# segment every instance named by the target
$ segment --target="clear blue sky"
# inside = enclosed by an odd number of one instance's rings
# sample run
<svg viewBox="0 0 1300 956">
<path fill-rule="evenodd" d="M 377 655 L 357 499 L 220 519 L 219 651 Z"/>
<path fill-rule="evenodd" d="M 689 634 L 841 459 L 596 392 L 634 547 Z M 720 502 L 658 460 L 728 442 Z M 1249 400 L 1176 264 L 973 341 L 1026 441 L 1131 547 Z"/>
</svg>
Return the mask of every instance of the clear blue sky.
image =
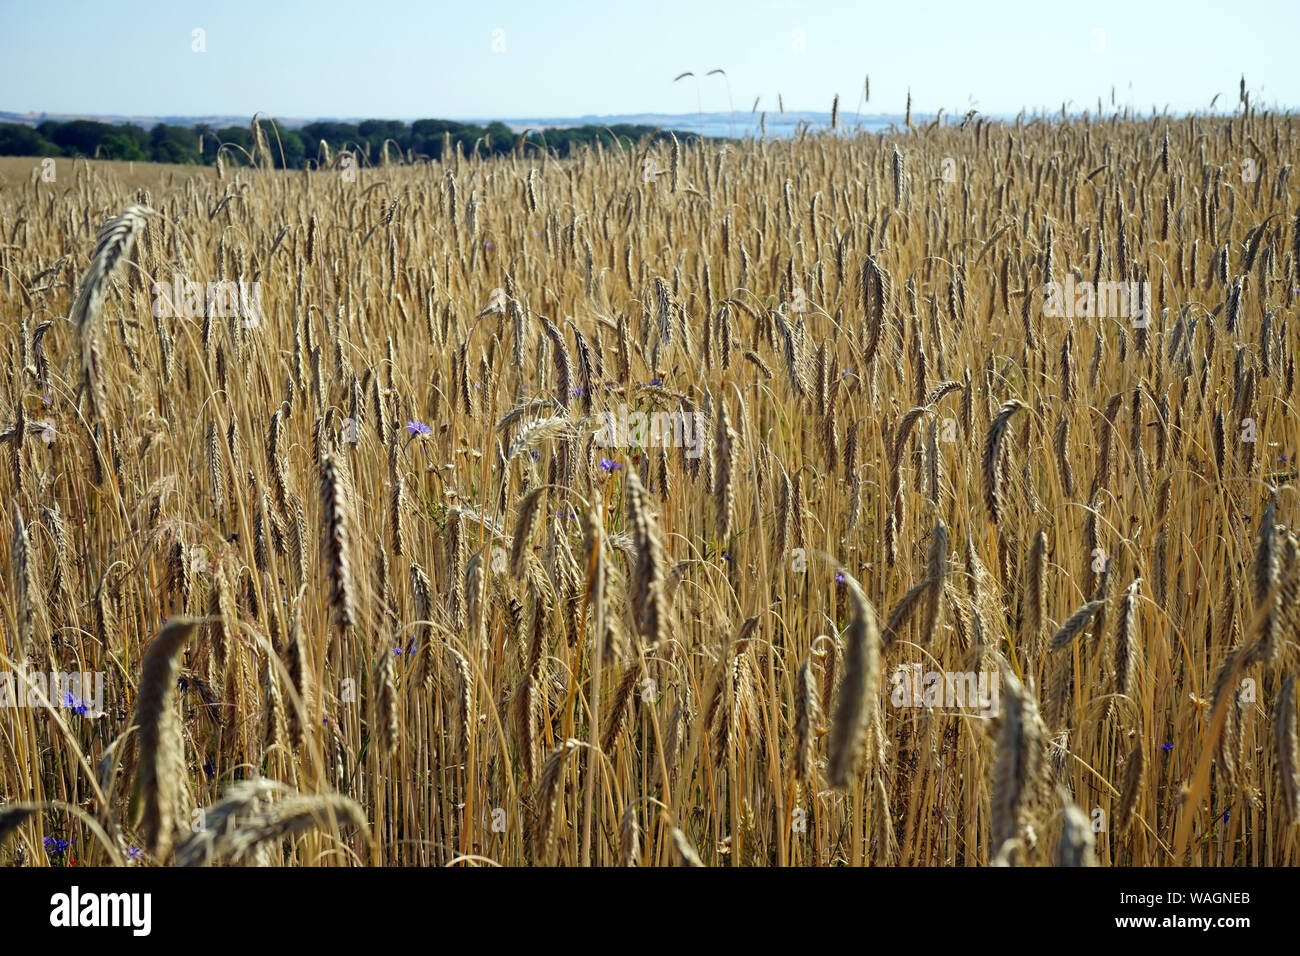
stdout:
<svg viewBox="0 0 1300 956">
<path fill-rule="evenodd" d="M 286 117 L 526 117 L 647 112 L 686 113 L 729 109 L 727 83 L 704 72 L 724 67 L 736 109 L 775 108 L 780 92 L 788 109 L 827 110 L 837 91 L 844 111 L 856 110 L 865 74 L 871 77 L 871 100 L 863 112 L 901 112 L 910 86 L 916 111 L 1013 113 L 1025 107 L 1095 109 L 1099 95 L 1141 109 L 1201 110 L 1220 92 L 1219 108 L 1232 108 L 1243 71 L 1256 103 L 1300 107 L 1299 0 L 1232 3 L 1092 0 L 1088 3 L 956 0 L 949 2 L 710 2 L 706 0 L 472 0 L 454 3 L 407 0 L 338 0 L 195 3 L 136 0 L 0 0 L 0 110 L 139 115 L 269 114 Z M 202 29 L 206 52 L 194 53 L 194 29 Z M 684 69 L 699 74 L 699 87 L 689 78 L 671 82 Z"/>
</svg>

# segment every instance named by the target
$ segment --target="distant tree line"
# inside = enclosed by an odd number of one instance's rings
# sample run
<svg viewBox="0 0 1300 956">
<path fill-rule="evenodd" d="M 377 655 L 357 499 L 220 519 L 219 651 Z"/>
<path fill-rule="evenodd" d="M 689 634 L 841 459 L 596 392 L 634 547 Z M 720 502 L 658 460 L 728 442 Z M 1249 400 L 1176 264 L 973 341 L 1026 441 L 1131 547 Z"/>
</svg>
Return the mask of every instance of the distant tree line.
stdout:
<svg viewBox="0 0 1300 956">
<path fill-rule="evenodd" d="M 524 140 L 500 121 L 484 126 L 434 119 L 422 119 L 409 123 L 387 120 L 366 120 L 357 124 L 318 121 L 292 130 L 266 119 L 258 121 L 274 167 L 295 169 L 324 164 L 326 155 L 335 156 L 341 151 L 354 152 L 363 164 L 380 163 L 387 145 L 389 161 L 440 159 L 445 151 L 459 149 L 466 155 L 504 154 L 520 148 L 527 154 L 544 149 L 562 157 L 585 145 L 628 148 L 647 135 L 656 140 L 668 138 L 669 133 L 653 126 L 624 124 L 549 129 L 529 132 Z M 220 154 L 225 165 L 251 165 L 254 148 L 254 125 L 214 128 L 203 123 L 191 127 L 159 123 L 149 130 L 132 124 L 109 124 L 90 120 L 46 121 L 34 126 L 0 122 L 0 155 L 78 157 L 183 164 L 212 165 Z M 696 139 L 692 133 L 677 133 L 679 140 Z"/>
</svg>

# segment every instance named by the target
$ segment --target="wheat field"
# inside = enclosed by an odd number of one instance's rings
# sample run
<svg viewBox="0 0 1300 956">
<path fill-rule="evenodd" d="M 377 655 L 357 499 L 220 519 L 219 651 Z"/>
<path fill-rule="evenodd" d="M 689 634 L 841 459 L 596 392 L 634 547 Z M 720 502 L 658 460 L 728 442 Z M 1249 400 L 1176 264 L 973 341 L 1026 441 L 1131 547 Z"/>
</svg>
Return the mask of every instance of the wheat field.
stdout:
<svg viewBox="0 0 1300 956">
<path fill-rule="evenodd" d="M 1300 219 L 1290 172 L 1298 122 L 1245 105 L 1232 115 L 935 121 L 881 134 L 809 129 L 788 140 L 645 143 L 558 159 L 528 146 L 507 157 L 351 166 L 336 155 L 311 172 L 273 171 L 263 142 L 252 167 L 197 170 L 140 189 L 87 164 L 59 161 L 56 182 L 13 176 L 0 193 L 0 306 L 3 541 L 0 595 L 0 863 L 27 865 L 1294 865 L 1300 790 L 1295 684 L 1300 568 L 1294 398 Z M 916 693 L 920 675 L 965 675 L 996 691 L 994 708 Z M 102 701 L 68 692 L 39 675 L 75 672 L 102 676 Z M 244 283 L 245 309 L 207 294 L 207 283 Z M 640 412 L 657 431 L 627 434 Z"/>
</svg>

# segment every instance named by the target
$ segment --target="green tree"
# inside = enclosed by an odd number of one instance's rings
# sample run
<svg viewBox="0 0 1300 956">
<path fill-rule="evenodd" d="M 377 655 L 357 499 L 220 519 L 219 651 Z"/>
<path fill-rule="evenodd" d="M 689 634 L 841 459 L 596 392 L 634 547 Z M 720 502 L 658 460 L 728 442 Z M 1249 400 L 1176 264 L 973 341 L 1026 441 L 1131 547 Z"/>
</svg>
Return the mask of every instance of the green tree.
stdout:
<svg viewBox="0 0 1300 956">
<path fill-rule="evenodd" d="M 217 149 L 221 149 L 221 155 L 224 163 L 230 165 L 249 165 L 252 148 L 252 135 L 250 129 L 246 127 L 227 127 L 214 131 L 214 136 L 218 144 Z M 214 148 L 213 157 L 214 162 L 216 153 Z M 223 149 L 220 147 L 232 147 Z"/>
<path fill-rule="evenodd" d="M 513 148 L 517 137 L 503 122 L 495 121 L 486 128 L 485 134 L 488 138 L 488 144 L 492 152 L 496 154 L 502 154 L 510 152 Z"/>
<path fill-rule="evenodd" d="M 358 134 L 369 146 L 371 157 L 377 162 L 382 154 L 383 143 L 391 139 L 403 153 L 410 145 L 410 133 L 405 123 L 400 121 L 382 120 L 366 120 L 358 125 Z M 394 147 L 390 144 L 390 157 Z"/>
<path fill-rule="evenodd" d="M 176 126 L 159 123 L 150 132 L 150 156 L 156 162 L 181 164 L 198 162 L 198 136 L 192 128 Z"/>
<path fill-rule="evenodd" d="M 127 134 L 120 132 L 114 132 L 104 136 L 99 145 L 99 157 L 107 159 L 141 161 L 147 158 L 145 152 L 134 138 Z"/>
<path fill-rule="evenodd" d="M 0 155 L 33 156 L 59 156 L 59 147 L 32 128 L 22 124 L 0 123 Z"/>
<path fill-rule="evenodd" d="M 279 143 L 272 137 L 268 140 L 269 146 L 277 168 L 298 169 L 304 165 L 306 154 L 305 144 L 298 131 L 280 128 L 279 133 Z"/>
<path fill-rule="evenodd" d="M 299 131 L 306 152 L 313 160 L 317 159 L 319 152 L 319 145 L 322 140 L 327 143 L 333 155 L 350 143 L 356 144 L 363 142 L 356 125 L 332 122 L 317 122 L 304 125 Z"/>
<path fill-rule="evenodd" d="M 60 147 L 64 155 L 94 157 L 102 138 L 113 131 L 112 125 L 94 121 L 82 120 L 76 120 L 63 123 L 47 121 L 38 127 L 38 131 Z"/>
</svg>

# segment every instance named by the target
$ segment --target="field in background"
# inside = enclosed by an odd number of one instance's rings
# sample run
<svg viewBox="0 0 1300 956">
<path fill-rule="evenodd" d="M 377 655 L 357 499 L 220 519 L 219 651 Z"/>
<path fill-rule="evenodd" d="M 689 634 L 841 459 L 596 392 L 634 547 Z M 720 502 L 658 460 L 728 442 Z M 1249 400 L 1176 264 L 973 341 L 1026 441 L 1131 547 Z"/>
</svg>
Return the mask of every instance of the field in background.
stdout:
<svg viewBox="0 0 1300 956">
<path fill-rule="evenodd" d="M 74 162 L 79 166 L 84 164 L 99 176 L 110 177 L 122 188 L 155 190 L 179 185 L 192 176 L 215 176 L 214 170 L 198 167 L 154 163 L 99 160 L 76 160 L 60 157 L 54 157 L 53 186 L 61 180 L 72 182 Z M 0 156 L 0 193 L 19 192 L 29 183 L 34 169 L 38 177 L 44 174 L 43 159 L 38 157 Z"/>
<path fill-rule="evenodd" d="M 585 151 L 573 160 L 511 157 L 281 174 L 262 169 L 180 172 L 60 161 L 56 183 L 29 182 L 31 160 L 0 160 L 0 340 L 10 359 L 0 388 L 3 660 L 18 706 L 0 707 L 0 863 L 51 865 L 199 863 L 736 865 L 1296 864 L 1300 799 L 1294 683 L 1300 578 L 1294 394 L 1300 225 L 1291 177 L 1296 118 L 1249 114 L 1223 118 L 965 124 L 890 135 L 809 135 L 758 143 Z M 103 696 L 24 689 L 49 671 L 101 675 Z M 662 444 L 637 448 L 636 413 L 653 415 Z"/>
</svg>

